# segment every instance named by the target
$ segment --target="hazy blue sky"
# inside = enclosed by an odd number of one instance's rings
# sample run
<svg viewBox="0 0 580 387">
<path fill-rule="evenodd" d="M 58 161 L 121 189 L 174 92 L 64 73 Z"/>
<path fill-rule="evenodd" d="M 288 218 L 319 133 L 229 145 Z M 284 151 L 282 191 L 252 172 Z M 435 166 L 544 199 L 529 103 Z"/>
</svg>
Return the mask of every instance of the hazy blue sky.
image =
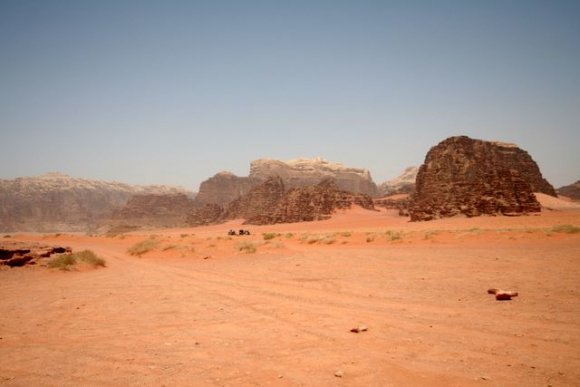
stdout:
<svg viewBox="0 0 580 387">
<path fill-rule="evenodd" d="M 200 182 L 222 169 L 247 176 L 251 160 L 263 157 L 282 159 L 319 156 L 351 166 L 368 168 L 377 183 L 395 176 L 407 166 L 421 164 L 429 148 L 449 136 L 465 134 L 475 138 L 515 142 L 530 153 L 548 179 L 557 187 L 580 179 L 580 1 L 386 1 L 291 1 L 217 1 L 96 1 L 0 0 L 0 178 L 37 175 L 56 170 L 75 176 L 147 184 L 177 184 L 196 190 Z"/>
</svg>

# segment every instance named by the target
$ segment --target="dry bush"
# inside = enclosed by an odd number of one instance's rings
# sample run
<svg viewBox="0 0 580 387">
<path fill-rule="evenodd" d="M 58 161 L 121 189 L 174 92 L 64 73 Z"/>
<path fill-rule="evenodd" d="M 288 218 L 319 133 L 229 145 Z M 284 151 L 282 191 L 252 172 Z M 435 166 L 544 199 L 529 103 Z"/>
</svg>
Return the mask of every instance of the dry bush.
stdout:
<svg viewBox="0 0 580 387">
<path fill-rule="evenodd" d="M 551 230 L 552 232 L 573 234 L 580 233 L 580 227 L 568 224 L 564 224 L 566 225 L 562 225 L 554 226 Z"/>
<path fill-rule="evenodd" d="M 56 268 L 67 271 L 71 270 L 79 263 L 83 263 L 93 267 L 105 267 L 106 265 L 105 260 L 97 256 L 93 251 L 89 250 L 84 250 L 79 252 L 68 254 L 61 255 L 54 258 L 48 263 L 48 268 Z"/>
<path fill-rule="evenodd" d="M 157 248 L 160 242 L 152 235 L 149 239 L 139 242 L 135 244 L 128 249 L 128 253 L 131 255 L 140 257 L 144 254 L 148 252 Z"/>
<path fill-rule="evenodd" d="M 251 242 L 245 241 L 244 242 L 240 242 L 237 246 L 238 250 L 245 253 L 250 254 L 252 254 L 256 252 L 257 250 L 257 248 L 255 244 Z"/>
</svg>

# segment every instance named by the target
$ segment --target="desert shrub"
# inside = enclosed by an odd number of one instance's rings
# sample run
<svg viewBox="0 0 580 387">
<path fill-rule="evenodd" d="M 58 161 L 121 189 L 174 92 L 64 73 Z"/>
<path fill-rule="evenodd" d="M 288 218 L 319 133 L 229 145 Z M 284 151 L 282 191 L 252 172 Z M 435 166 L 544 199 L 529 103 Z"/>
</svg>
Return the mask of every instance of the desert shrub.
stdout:
<svg viewBox="0 0 580 387">
<path fill-rule="evenodd" d="M 51 268 L 58 268 L 58 269 L 67 271 L 72 269 L 76 263 L 76 261 L 75 257 L 71 254 L 64 254 L 66 255 L 61 255 L 54 258 L 50 261 L 48 263 L 48 267 Z"/>
<path fill-rule="evenodd" d="M 105 260 L 97 256 L 93 251 L 89 250 L 84 250 L 76 253 L 71 254 L 76 258 L 76 260 L 96 267 L 98 266 L 103 267 L 107 266 L 106 265 Z"/>
<path fill-rule="evenodd" d="M 340 235 L 342 237 L 351 237 L 352 233 L 349 231 L 344 231 L 346 232 L 341 232 Z"/>
<path fill-rule="evenodd" d="M 79 252 L 57 256 L 48 263 L 48 267 L 52 268 L 56 268 L 67 271 L 72 270 L 77 263 L 84 263 L 94 267 L 105 267 L 106 263 L 105 260 L 97 256 L 93 251 L 89 250 L 84 250 Z"/>
<path fill-rule="evenodd" d="M 174 244 L 170 245 L 167 245 L 162 248 L 162 251 L 166 251 L 174 249 L 176 249 L 178 246 Z"/>
<path fill-rule="evenodd" d="M 180 237 L 183 238 L 188 237 L 188 234 L 184 233 L 185 234 L 180 234 Z"/>
<path fill-rule="evenodd" d="M 402 239 L 402 233 L 400 232 L 389 230 L 384 233 L 388 236 L 387 237 L 390 241 L 394 241 Z"/>
<path fill-rule="evenodd" d="M 289 239 L 293 237 L 294 236 L 293 233 L 287 233 L 283 236 L 287 239 Z"/>
<path fill-rule="evenodd" d="M 140 257 L 144 254 L 154 249 L 159 245 L 159 241 L 154 238 L 155 237 L 150 237 L 149 239 L 139 242 L 135 244 L 128 249 L 128 253 L 131 255 Z"/>
<path fill-rule="evenodd" d="M 424 239 L 428 240 L 435 236 L 439 233 L 437 230 L 427 230 L 424 235 Z"/>
<path fill-rule="evenodd" d="M 5 238 L 11 238 L 12 236 L 8 234 L 3 236 Z"/>
<path fill-rule="evenodd" d="M 237 247 L 239 251 L 249 254 L 255 253 L 257 250 L 256 245 L 251 242 L 245 241 L 238 244 Z"/>
<path fill-rule="evenodd" d="M 552 232 L 573 234 L 580 233 L 580 227 L 568 224 L 564 224 L 566 225 L 562 225 L 554 226 L 551 230 Z"/>
<path fill-rule="evenodd" d="M 321 243 L 328 244 L 333 244 L 337 241 L 336 240 L 335 238 L 331 236 L 326 236 L 328 237 L 324 237 L 321 241 Z"/>
<path fill-rule="evenodd" d="M 277 235 L 277 234 L 269 232 L 267 233 L 263 233 L 263 239 L 265 240 L 269 240 L 274 239 Z"/>
</svg>

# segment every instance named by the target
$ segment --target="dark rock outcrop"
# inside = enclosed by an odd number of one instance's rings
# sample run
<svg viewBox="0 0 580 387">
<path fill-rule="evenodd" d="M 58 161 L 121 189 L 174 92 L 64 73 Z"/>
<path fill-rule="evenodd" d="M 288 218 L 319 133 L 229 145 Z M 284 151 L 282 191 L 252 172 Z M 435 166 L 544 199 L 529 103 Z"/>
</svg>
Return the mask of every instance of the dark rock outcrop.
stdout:
<svg viewBox="0 0 580 387">
<path fill-rule="evenodd" d="M 580 201 L 580 180 L 572 184 L 558 188 L 557 191 L 558 195 L 564 196 L 576 201 Z"/>
<path fill-rule="evenodd" d="M 373 200 L 376 207 L 382 207 L 388 209 L 397 210 L 400 216 L 409 216 L 408 208 L 409 208 L 410 199 L 409 194 L 395 194 L 380 198 L 376 198 Z"/>
<path fill-rule="evenodd" d="M 192 211 L 188 219 L 189 225 L 197 225 L 223 222 L 227 220 L 243 218 L 246 224 L 264 224 L 287 223 L 328 219 L 335 210 L 349 208 L 354 204 L 370 210 L 374 209 L 373 201 L 370 196 L 363 194 L 354 194 L 339 189 L 335 181 L 331 179 L 326 179 L 315 185 L 307 187 L 293 188 L 287 191 L 282 178 L 278 176 L 272 176 L 262 183 L 254 187 L 245 195 L 235 200 L 222 209 L 217 205 L 207 205 L 202 209 Z"/>
<path fill-rule="evenodd" d="M 416 181 L 416 190 L 412 197 L 409 210 L 412 221 L 430 220 L 462 214 L 471 217 L 485 214 L 494 215 L 518 215 L 535 212 L 539 212 L 542 208 L 532 192 L 540 192 L 555 195 L 554 189 L 542 176 L 538 167 L 529 154 L 512 144 L 476 140 L 463 136 L 447 138 L 428 152 L 424 164 L 420 167 Z"/>
<path fill-rule="evenodd" d="M 330 218 L 333 213 L 337 210 L 351 208 L 354 204 L 370 210 L 374 210 L 373 200 L 369 195 L 357 193 L 352 193 L 339 189 L 337 183 L 332 179 L 325 179 L 316 185 L 305 187 L 290 189 L 280 200 L 272 211 L 263 212 L 255 216 L 247 218 L 246 224 L 264 224 L 287 223 L 324 220 Z"/>
<path fill-rule="evenodd" d="M 19 267 L 27 265 L 34 265 L 40 262 L 45 258 L 51 257 L 52 255 L 70 253 L 72 251 L 70 247 L 50 246 L 42 245 L 34 243 L 14 242 L 0 242 L 0 265 L 3 265 L 11 267 Z"/>
<path fill-rule="evenodd" d="M 198 206 L 191 210 L 187 216 L 186 221 L 187 225 L 192 226 L 198 226 L 214 224 L 219 223 L 224 221 L 223 218 L 224 207 L 218 204 L 207 203 L 207 204 Z"/>
</svg>

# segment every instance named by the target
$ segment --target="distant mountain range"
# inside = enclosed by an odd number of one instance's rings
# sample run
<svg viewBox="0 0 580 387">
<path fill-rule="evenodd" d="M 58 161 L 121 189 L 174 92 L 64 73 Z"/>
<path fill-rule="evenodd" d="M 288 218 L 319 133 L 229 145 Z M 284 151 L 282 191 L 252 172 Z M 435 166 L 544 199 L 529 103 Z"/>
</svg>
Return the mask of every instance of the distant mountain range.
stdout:
<svg viewBox="0 0 580 387">
<path fill-rule="evenodd" d="M 60 173 L 50 173 L 37 177 L 22 177 L 9 180 L 0 178 L 0 232 L 27 231 L 47 232 L 68 231 L 88 231 L 97 228 L 104 220 L 108 218 L 114 209 L 124 206 L 131 197 L 137 194 L 194 194 L 181 188 L 159 185 L 141 186 L 71 177 Z"/>
<path fill-rule="evenodd" d="M 333 183 L 335 192 L 348 192 L 358 195 L 365 195 L 375 198 L 404 193 L 414 193 L 419 167 L 407 167 L 400 176 L 377 185 L 367 169 L 349 167 L 320 158 L 285 161 L 270 159 L 260 159 L 250 162 L 249 176 L 238 176 L 226 171 L 220 172 L 201 183 L 197 194 L 180 187 L 159 185 L 141 186 L 122 183 L 75 178 L 59 173 L 50 173 L 36 177 L 24 177 L 13 179 L 0 179 L 0 232 L 30 231 L 43 232 L 101 231 L 108 228 L 117 227 L 128 229 L 142 227 L 173 227 L 187 225 L 191 215 L 210 209 L 210 216 L 222 214 L 228 205 L 236 200 L 240 203 L 247 203 L 251 195 L 246 197 L 253 189 L 263 184 L 273 176 L 279 177 L 285 190 L 312 187 L 330 179 Z M 505 162 L 518 164 L 525 177 L 528 170 L 533 172 L 527 180 L 540 187 L 542 192 L 553 193 L 525 151 L 512 152 L 514 145 L 494 143 L 509 154 L 517 154 Z M 559 194 L 579 200 L 580 181 L 557 190 Z"/>
</svg>

